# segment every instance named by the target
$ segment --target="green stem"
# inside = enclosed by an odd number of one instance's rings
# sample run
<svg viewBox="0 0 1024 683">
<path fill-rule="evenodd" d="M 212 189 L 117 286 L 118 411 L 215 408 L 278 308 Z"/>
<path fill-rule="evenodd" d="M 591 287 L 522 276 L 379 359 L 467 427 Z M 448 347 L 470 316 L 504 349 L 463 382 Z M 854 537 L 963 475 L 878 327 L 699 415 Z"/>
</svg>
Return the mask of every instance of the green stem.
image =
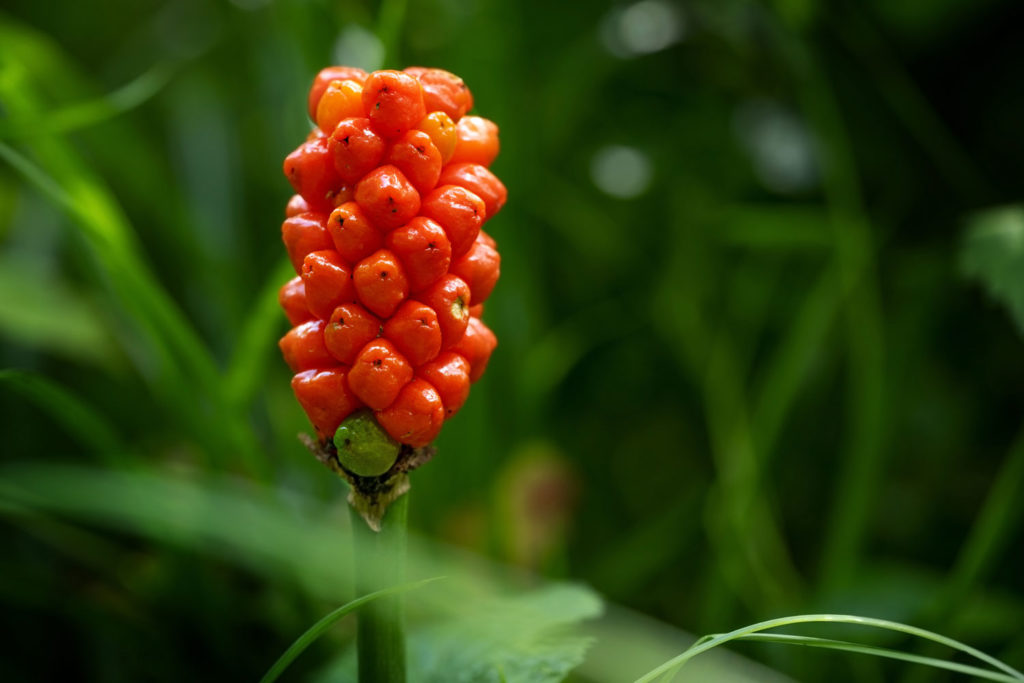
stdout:
<svg viewBox="0 0 1024 683">
<path fill-rule="evenodd" d="M 398 585 L 404 581 L 407 540 L 407 520 L 408 494 L 404 494 L 392 503 L 383 517 L 380 532 L 373 532 L 354 507 L 350 507 L 355 570 L 355 594 L 363 595 Z M 404 683 L 406 679 L 406 667 L 403 604 L 401 595 L 389 595 L 368 604 L 360 611 L 357 623 L 358 677 L 359 683 Z"/>
</svg>

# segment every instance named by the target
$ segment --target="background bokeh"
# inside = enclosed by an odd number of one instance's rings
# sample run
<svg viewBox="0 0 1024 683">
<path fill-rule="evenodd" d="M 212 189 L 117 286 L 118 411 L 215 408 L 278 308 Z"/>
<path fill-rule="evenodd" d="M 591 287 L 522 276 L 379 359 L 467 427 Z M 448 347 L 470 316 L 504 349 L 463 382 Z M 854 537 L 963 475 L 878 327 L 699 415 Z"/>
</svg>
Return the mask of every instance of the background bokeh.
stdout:
<svg viewBox="0 0 1024 683">
<path fill-rule="evenodd" d="M 275 346 L 286 325 L 275 292 L 288 275 L 278 231 L 290 190 L 280 162 L 309 132 L 304 95 L 316 70 L 327 64 L 439 66 L 461 75 L 475 94 L 476 112 L 499 123 L 503 148 L 492 168 L 509 188 L 509 202 L 488 227 L 502 253 L 502 277 L 484 316 L 500 341 L 487 373 L 438 441 L 441 456 L 414 476 L 410 518 L 427 551 L 524 569 L 512 582 L 525 589 L 553 579 L 588 584 L 608 602 L 649 616 L 652 636 L 686 647 L 678 628 L 699 635 L 798 612 L 838 611 L 895 619 L 943 632 L 1024 667 L 1024 438 L 1020 434 L 1024 389 L 1024 212 L 1024 5 L 1010 0 L 711 0 L 553 3 L 536 0 L 441 0 L 377 3 L 306 0 L 106 0 L 102 3 L 6 0 L 0 14 L 0 451 L 0 664 L 5 680 L 254 680 L 307 624 L 352 594 L 343 580 L 331 590 L 330 562 L 314 555 L 338 528 L 336 556 L 345 557 L 344 487 L 307 454 L 294 435 L 308 429 Z M 749 644 L 741 652 L 800 680 L 946 680 L 933 672 L 846 655 Z M 342 625 L 295 664 L 294 679 L 317 677 L 352 637 Z M 612 633 L 590 655 L 627 661 L 636 651 Z M 588 660 L 579 678 L 602 681 L 612 663 Z"/>
</svg>

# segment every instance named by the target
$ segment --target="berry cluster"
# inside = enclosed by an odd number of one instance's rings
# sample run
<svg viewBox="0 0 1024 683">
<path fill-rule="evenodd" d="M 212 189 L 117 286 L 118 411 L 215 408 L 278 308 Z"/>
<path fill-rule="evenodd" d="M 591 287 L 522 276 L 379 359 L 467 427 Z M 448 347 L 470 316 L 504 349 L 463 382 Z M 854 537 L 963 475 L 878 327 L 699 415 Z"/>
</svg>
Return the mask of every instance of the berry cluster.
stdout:
<svg viewBox="0 0 1024 683">
<path fill-rule="evenodd" d="M 480 319 L 484 303 L 498 279 L 500 260 L 494 241 L 480 227 L 505 204 L 506 188 L 487 168 L 499 150 L 497 125 L 486 119 L 465 114 L 473 105 L 472 95 L 461 79 L 443 70 L 418 67 L 369 73 L 350 67 L 328 67 L 318 74 L 309 93 L 309 113 L 317 125 L 305 142 L 286 158 L 283 170 L 297 193 L 289 202 L 281 233 L 297 275 L 280 289 L 280 301 L 293 327 L 279 342 L 285 360 L 295 374 L 291 386 L 322 441 L 330 440 L 345 417 L 364 406 L 372 411 L 381 427 L 396 441 L 414 447 L 427 445 L 466 401 L 471 384 L 482 375 L 497 339 Z"/>
</svg>

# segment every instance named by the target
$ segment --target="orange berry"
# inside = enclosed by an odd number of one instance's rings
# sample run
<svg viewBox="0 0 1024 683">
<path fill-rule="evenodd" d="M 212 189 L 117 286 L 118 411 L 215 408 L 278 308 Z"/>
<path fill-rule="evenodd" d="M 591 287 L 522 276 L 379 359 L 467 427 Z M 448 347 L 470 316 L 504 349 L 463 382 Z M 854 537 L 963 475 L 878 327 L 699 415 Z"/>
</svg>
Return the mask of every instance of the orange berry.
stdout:
<svg viewBox="0 0 1024 683">
<path fill-rule="evenodd" d="M 333 248 L 331 237 L 326 227 L 327 215 L 310 211 L 286 218 L 282 225 L 282 238 L 296 273 L 300 273 L 305 257 L 311 252 Z"/>
<path fill-rule="evenodd" d="M 424 132 L 429 136 L 441 155 L 442 164 L 447 164 L 454 153 L 458 137 L 456 126 L 450 117 L 442 111 L 432 111 L 417 125 L 417 129 Z"/>
<path fill-rule="evenodd" d="M 367 73 L 360 68 L 340 66 L 332 66 L 321 70 L 315 78 L 310 90 L 308 100 L 308 110 L 310 118 L 315 121 L 320 98 L 328 87 L 331 82 L 338 80 L 351 80 L 361 85 L 365 80 Z"/>
<path fill-rule="evenodd" d="M 499 149 L 498 127 L 491 120 L 475 116 L 464 116 L 457 125 L 457 144 L 449 163 L 473 163 L 489 166 L 497 156 Z"/>
<path fill-rule="evenodd" d="M 384 409 L 393 403 L 401 390 L 413 378 L 413 370 L 407 359 L 399 353 L 395 346 L 388 339 L 378 339 L 365 345 L 355 359 L 348 375 L 348 386 L 356 396 L 374 411 Z"/>
<path fill-rule="evenodd" d="M 337 306 L 355 301 L 356 295 L 350 266 L 344 262 L 334 249 L 311 252 L 304 260 L 301 274 L 305 287 L 307 306 L 313 315 L 322 320 L 328 319 Z"/>
<path fill-rule="evenodd" d="M 289 321 L 293 326 L 309 320 L 313 317 L 308 310 L 305 297 L 305 287 L 301 276 L 296 276 L 284 284 L 279 291 L 279 301 Z"/>
<path fill-rule="evenodd" d="M 441 348 L 441 331 L 437 316 L 433 309 L 417 301 L 408 300 L 383 324 L 383 333 L 408 360 L 414 366 L 420 366 L 436 357 Z"/>
<path fill-rule="evenodd" d="M 395 142 L 389 151 L 386 160 L 398 168 L 406 177 L 419 193 L 425 193 L 434 188 L 440 175 L 442 166 L 442 157 L 427 133 L 419 130 L 409 130 L 400 139 Z"/>
<path fill-rule="evenodd" d="M 319 101 L 316 112 L 315 120 L 319 128 L 326 134 L 332 133 L 339 122 L 346 118 L 363 117 L 362 98 L 362 88 L 359 83 L 351 80 L 336 80 L 329 83 Z"/>
<path fill-rule="evenodd" d="M 409 67 L 404 70 L 418 79 L 423 89 L 423 98 L 427 111 L 441 111 L 447 114 L 452 120 L 457 122 L 464 114 L 472 108 L 473 102 L 472 94 L 462 79 L 447 71 L 435 68 Z"/>
<path fill-rule="evenodd" d="M 485 167 L 481 165 L 472 163 L 460 163 L 447 165 L 443 170 L 439 181 L 440 185 L 452 184 L 462 187 L 480 197 L 485 203 L 487 219 L 492 218 L 504 204 L 507 197 L 507 190 L 498 178 Z"/>
<path fill-rule="evenodd" d="M 388 233 L 386 240 L 386 246 L 402 264 L 409 282 L 410 291 L 417 292 L 430 285 L 447 272 L 451 263 L 451 247 L 445 232 L 436 222 L 418 215 L 407 224 Z"/>
<path fill-rule="evenodd" d="M 336 208 L 331 214 L 327 222 L 327 226 L 335 247 L 340 255 L 349 263 L 357 263 L 383 246 L 384 236 L 369 220 L 356 202 L 348 202 Z"/>
<path fill-rule="evenodd" d="M 397 138 L 416 125 L 427 113 L 424 103 L 422 87 L 416 79 L 402 72 L 390 70 L 375 71 L 368 75 L 363 85 L 363 107 L 375 129 L 383 136 L 390 139 Z"/>
<path fill-rule="evenodd" d="M 355 184 L 365 175 L 379 165 L 386 151 L 385 141 L 374 131 L 368 118 L 348 118 L 339 122 L 330 134 L 328 146 L 333 162 L 333 168 L 341 182 Z"/>
<path fill-rule="evenodd" d="M 387 408 L 376 413 L 379 424 L 396 440 L 413 447 L 425 446 L 435 439 L 443 425 L 445 414 L 443 403 L 436 389 L 423 379 L 416 378 L 406 384 L 391 405 Z"/>
<path fill-rule="evenodd" d="M 419 212 L 420 206 L 419 194 L 401 171 L 393 165 L 385 165 L 377 168 L 363 177 L 356 187 L 355 199 L 370 220 L 381 230 L 390 230 L 405 224 Z"/>
<path fill-rule="evenodd" d="M 439 394 L 445 409 L 446 419 L 452 417 L 464 404 L 469 394 L 471 364 L 461 355 L 450 350 L 441 354 L 434 360 L 424 365 L 417 370 L 417 375 L 431 384 Z"/>
<path fill-rule="evenodd" d="M 324 328 L 325 324 L 323 320 L 312 320 L 293 327 L 278 343 L 286 363 L 293 372 L 297 372 L 310 369 L 317 369 L 330 368 L 339 364 L 329 352 L 324 344 Z"/>
<path fill-rule="evenodd" d="M 469 285 L 472 299 L 474 303 L 481 303 L 489 297 L 500 275 L 500 255 L 495 249 L 484 242 L 478 240 L 465 256 L 452 264 L 451 272 L 460 277 Z"/>
<path fill-rule="evenodd" d="M 339 367 L 325 370 L 311 369 L 295 375 L 291 383 L 296 397 L 306 413 L 321 440 L 332 438 L 339 425 L 350 414 L 362 406 L 359 401 L 349 389 L 346 381 L 348 372 L 346 368 Z"/>
<path fill-rule="evenodd" d="M 333 194 L 341 183 L 333 165 L 329 160 L 328 137 L 317 136 L 305 142 L 285 158 L 283 166 L 284 173 L 297 193 L 303 196 L 309 207 L 315 210 L 329 210 L 333 205 Z"/>
<path fill-rule="evenodd" d="M 483 200 L 467 189 L 454 185 L 444 185 L 437 188 L 424 198 L 420 210 L 422 215 L 435 221 L 443 228 L 450 242 L 453 258 L 459 258 L 471 248 L 486 217 L 486 208 Z"/>
<path fill-rule="evenodd" d="M 287 204 L 285 213 L 286 217 L 291 217 L 301 213 L 309 211 L 308 203 L 303 199 L 301 195 L 296 194 L 290 198 Z"/>
<path fill-rule="evenodd" d="M 395 255 L 386 249 L 381 249 L 358 263 L 353 274 L 353 284 L 359 300 L 368 310 L 383 318 L 389 318 L 409 293 L 409 285 L 405 272 Z"/>
<path fill-rule="evenodd" d="M 469 309 L 470 316 L 473 317 L 482 318 L 485 308 L 483 303 L 479 303 L 471 306 Z"/>
<path fill-rule="evenodd" d="M 442 349 L 448 348 L 458 342 L 465 332 L 469 317 L 468 310 L 470 303 L 470 291 L 468 285 L 459 277 L 450 274 L 442 277 L 433 285 L 419 294 L 416 298 L 430 307 L 436 312 L 442 335 Z"/>
<path fill-rule="evenodd" d="M 470 381 L 475 382 L 481 377 L 497 344 L 496 336 L 479 318 L 471 317 L 464 335 L 457 344 L 453 346 L 452 350 L 466 358 L 471 367 Z"/>
<path fill-rule="evenodd" d="M 324 332 L 325 346 L 332 356 L 344 364 L 351 365 L 365 345 L 379 336 L 381 329 L 381 321 L 357 303 L 339 305 L 332 314 Z"/>
</svg>

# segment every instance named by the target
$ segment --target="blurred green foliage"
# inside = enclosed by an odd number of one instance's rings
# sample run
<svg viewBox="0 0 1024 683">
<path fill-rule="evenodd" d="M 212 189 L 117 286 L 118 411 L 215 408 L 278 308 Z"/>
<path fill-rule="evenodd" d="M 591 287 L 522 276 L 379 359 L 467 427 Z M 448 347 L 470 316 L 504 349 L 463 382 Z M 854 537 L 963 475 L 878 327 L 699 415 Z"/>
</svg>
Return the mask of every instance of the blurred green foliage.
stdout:
<svg viewBox="0 0 1024 683">
<path fill-rule="evenodd" d="M 343 486 L 307 454 L 294 435 L 308 429 L 274 344 L 285 328 L 275 290 L 289 276 L 277 230 L 290 192 L 280 162 L 308 131 L 304 91 L 320 66 L 347 60 L 368 68 L 434 64 L 460 74 L 474 92 L 477 112 L 500 123 L 503 149 L 493 168 L 509 188 L 510 202 L 488 227 L 500 245 L 504 272 L 485 314 L 500 343 L 485 377 L 439 439 L 440 456 L 413 477 L 410 523 L 422 538 L 413 579 L 445 573 L 456 578 L 412 595 L 413 648 L 426 656 L 476 634 L 492 663 L 516 656 L 473 625 L 499 613 L 520 643 L 547 642 L 546 630 L 597 612 L 592 593 L 544 579 L 588 583 L 610 603 L 579 679 L 627 681 L 686 647 L 685 631 L 714 632 L 795 612 L 838 611 L 904 621 L 957 638 L 1024 666 L 1024 554 L 1019 552 L 1024 511 L 1022 190 L 1024 183 L 1024 8 L 1011 1 L 709 0 L 565 3 L 489 0 L 370 3 L 303 0 L 36 2 L 9 0 L 0 12 L 0 413 L 2 418 L 0 667 L 8 680 L 255 680 L 305 627 L 352 596 L 347 571 Z M 848 655 L 747 645 L 742 652 L 803 680 L 942 680 L 935 672 Z M 342 676 L 352 631 L 344 622 L 292 664 L 287 677 Z M 774 674 L 722 655 L 691 680 L 767 679 Z M 585 642 L 572 635 L 560 657 L 576 662 Z"/>
</svg>

